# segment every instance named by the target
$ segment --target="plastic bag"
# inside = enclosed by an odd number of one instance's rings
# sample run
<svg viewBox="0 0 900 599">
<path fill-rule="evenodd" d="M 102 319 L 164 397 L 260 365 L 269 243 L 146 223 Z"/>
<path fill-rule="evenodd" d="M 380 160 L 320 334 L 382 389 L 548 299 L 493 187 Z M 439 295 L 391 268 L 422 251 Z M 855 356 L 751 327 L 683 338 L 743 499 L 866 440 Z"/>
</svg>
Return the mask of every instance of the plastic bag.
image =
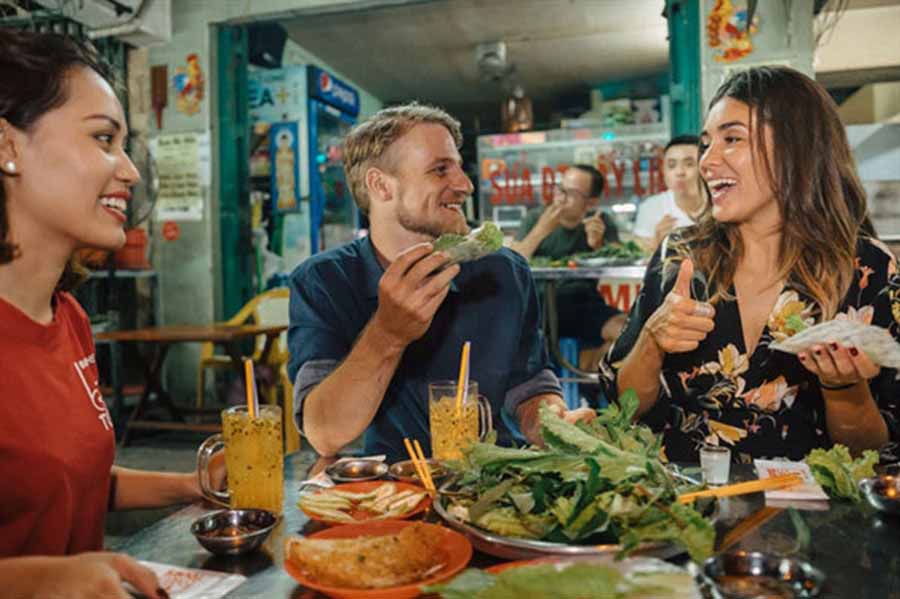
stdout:
<svg viewBox="0 0 900 599">
<path fill-rule="evenodd" d="M 806 329 L 783 341 L 770 344 L 772 349 L 794 354 L 807 350 L 814 345 L 835 342 L 845 346 L 854 346 L 861 350 L 876 364 L 892 368 L 900 368 L 900 345 L 887 329 L 853 320 L 832 320 Z"/>
</svg>

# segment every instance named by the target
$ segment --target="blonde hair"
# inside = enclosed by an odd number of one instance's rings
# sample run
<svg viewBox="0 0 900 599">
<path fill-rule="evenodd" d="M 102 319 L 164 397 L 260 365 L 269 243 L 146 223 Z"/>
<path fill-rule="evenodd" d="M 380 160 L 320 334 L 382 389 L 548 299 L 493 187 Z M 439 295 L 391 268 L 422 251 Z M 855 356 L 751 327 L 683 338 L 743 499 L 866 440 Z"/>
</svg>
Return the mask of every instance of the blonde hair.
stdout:
<svg viewBox="0 0 900 599">
<path fill-rule="evenodd" d="M 439 108 L 414 102 L 406 104 L 382 109 L 367 120 L 354 127 L 347 135 L 344 142 L 344 169 L 351 193 L 358 207 L 367 215 L 369 208 L 369 198 L 365 182 L 365 173 L 372 165 L 389 171 L 390 166 L 385 159 L 390 146 L 418 124 L 427 123 L 442 125 L 450 132 L 458 148 L 462 146 L 462 135 L 460 123 L 445 111 Z"/>
<path fill-rule="evenodd" d="M 757 67 L 736 73 L 723 83 L 709 104 L 710 109 L 726 96 L 747 104 L 752 110 L 751 125 L 754 149 L 771 181 L 782 221 L 778 276 L 814 300 L 822 320 L 833 318 L 853 280 L 857 241 L 860 234 L 875 236 L 868 214 L 865 192 L 858 177 L 849 144 L 834 103 L 823 88 L 802 73 L 786 67 Z M 696 225 L 686 230 L 682 239 L 673 244 L 681 254 L 688 252 L 714 291 L 710 300 L 728 299 L 736 268 L 745 251 L 736 225 L 715 221 L 708 203 Z M 772 131 L 772 157 L 765 152 L 765 125 Z"/>
</svg>

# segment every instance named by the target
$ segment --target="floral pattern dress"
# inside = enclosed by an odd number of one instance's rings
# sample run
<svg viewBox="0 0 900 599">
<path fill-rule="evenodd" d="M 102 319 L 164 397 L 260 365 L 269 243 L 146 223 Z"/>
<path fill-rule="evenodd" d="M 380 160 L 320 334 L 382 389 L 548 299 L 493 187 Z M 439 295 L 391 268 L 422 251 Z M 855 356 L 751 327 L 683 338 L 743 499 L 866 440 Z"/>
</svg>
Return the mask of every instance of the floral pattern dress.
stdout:
<svg viewBox="0 0 900 599">
<path fill-rule="evenodd" d="M 715 328 L 694 352 L 666 355 L 661 372 L 660 399 L 643 418 L 646 423 L 663 434 L 666 456 L 673 461 L 697 462 L 700 445 L 711 442 L 730 447 L 734 461 L 749 463 L 753 458 L 781 456 L 801 460 L 812 448 L 832 446 L 825 422 L 824 401 L 817 377 L 805 369 L 796 356 L 771 349 L 769 345 L 818 322 L 813 301 L 788 282 L 779 296 L 753 354 L 747 355 L 736 298 L 716 302 Z M 862 237 L 858 245 L 854 280 L 839 309 L 836 319 L 853 319 L 888 329 L 900 341 L 900 282 L 894 256 L 882 242 Z M 608 397 L 617 397 L 616 380 L 619 365 L 632 348 L 643 326 L 672 288 L 683 256 L 673 249 L 671 239 L 652 257 L 639 296 L 632 308 L 624 331 L 600 365 L 600 381 Z M 869 384 L 887 426 L 891 440 L 882 450 L 883 459 L 894 459 L 900 437 L 900 383 L 896 369 L 883 368 Z M 695 271 L 691 297 L 705 299 L 713 295 L 700 272 Z"/>
</svg>

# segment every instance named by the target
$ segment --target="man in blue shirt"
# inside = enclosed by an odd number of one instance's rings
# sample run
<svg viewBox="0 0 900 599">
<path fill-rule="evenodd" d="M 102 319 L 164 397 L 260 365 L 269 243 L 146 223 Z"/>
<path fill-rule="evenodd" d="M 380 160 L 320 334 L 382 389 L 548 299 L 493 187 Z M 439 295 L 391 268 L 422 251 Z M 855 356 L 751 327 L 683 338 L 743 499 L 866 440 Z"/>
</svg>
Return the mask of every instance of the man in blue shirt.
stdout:
<svg viewBox="0 0 900 599">
<path fill-rule="evenodd" d="M 463 169 L 458 149 L 462 142 L 459 123 L 443 110 L 415 104 L 384 109 L 349 133 L 344 146 L 345 169 L 354 199 L 370 221 L 370 236 L 309 258 L 292 273 L 289 343 L 291 358 L 288 371 L 295 382 L 296 424 L 319 454 L 330 457 L 364 432 L 367 453 L 386 453 L 391 461 L 405 458 L 404 437 L 416 438 L 429 448 L 427 383 L 456 378 L 462 343 L 472 341 L 470 376 L 491 403 L 500 443 L 510 444 L 516 423 L 527 440 L 539 443 L 538 407 L 544 402 L 569 420 L 592 417 L 589 409 L 566 412 L 558 382 L 550 368 L 540 328 L 537 296 L 526 261 L 506 248 L 478 261 L 450 266 L 446 254 L 434 252 L 430 242 L 443 233 L 467 233 L 461 206 L 474 189 Z"/>
</svg>

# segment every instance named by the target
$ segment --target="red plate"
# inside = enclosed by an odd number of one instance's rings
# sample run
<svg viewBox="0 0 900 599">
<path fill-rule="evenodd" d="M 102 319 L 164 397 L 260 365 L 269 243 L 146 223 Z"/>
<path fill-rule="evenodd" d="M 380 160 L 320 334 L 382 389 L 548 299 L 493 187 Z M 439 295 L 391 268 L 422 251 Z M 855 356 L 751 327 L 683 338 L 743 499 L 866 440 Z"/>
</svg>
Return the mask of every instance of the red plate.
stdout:
<svg viewBox="0 0 900 599">
<path fill-rule="evenodd" d="M 398 492 L 408 490 L 420 493 L 425 489 L 416 485 L 399 482 L 390 482 L 376 480 L 341 484 L 313 493 L 313 496 L 334 489 L 357 493 L 365 493 L 385 484 L 393 484 Z M 358 522 L 368 522 L 406 519 L 427 509 L 431 504 L 431 496 L 427 495 L 411 510 L 403 514 L 388 518 L 380 517 L 380 514 L 366 511 L 352 509 L 347 513 Z M 350 523 L 332 520 L 322 516 L 308 512 L 301 508 L 305 515 L 311 520 L 334 525 L 350 525 Z"/>
<path fill-rule="evenodd" d="M 464 535 L 439 525 L 423 523 L 423 525 L 440 531 L 444 538 L 438 550 L 445 566 L 440 570 L 422 581 L 396 587 L 373 589 L 357 589 L 324 585 L 310 578 L 297 566 L 286 558 L 284 563 L 286 571 L 302 585 L 336 599 L 411 599 L 421 595 L 420 587 L 440 582 L 452 577 L 465 568 L 472 556 L 473 549 L 469 541 Z M 415 523 L 399 520 L 380 520 L 357 524 L 351 524 L 325 529 L 307 537 L 318 539 L 343 539 L 367 536 L 379 536 L 397 533 Z"/>
</svg>

